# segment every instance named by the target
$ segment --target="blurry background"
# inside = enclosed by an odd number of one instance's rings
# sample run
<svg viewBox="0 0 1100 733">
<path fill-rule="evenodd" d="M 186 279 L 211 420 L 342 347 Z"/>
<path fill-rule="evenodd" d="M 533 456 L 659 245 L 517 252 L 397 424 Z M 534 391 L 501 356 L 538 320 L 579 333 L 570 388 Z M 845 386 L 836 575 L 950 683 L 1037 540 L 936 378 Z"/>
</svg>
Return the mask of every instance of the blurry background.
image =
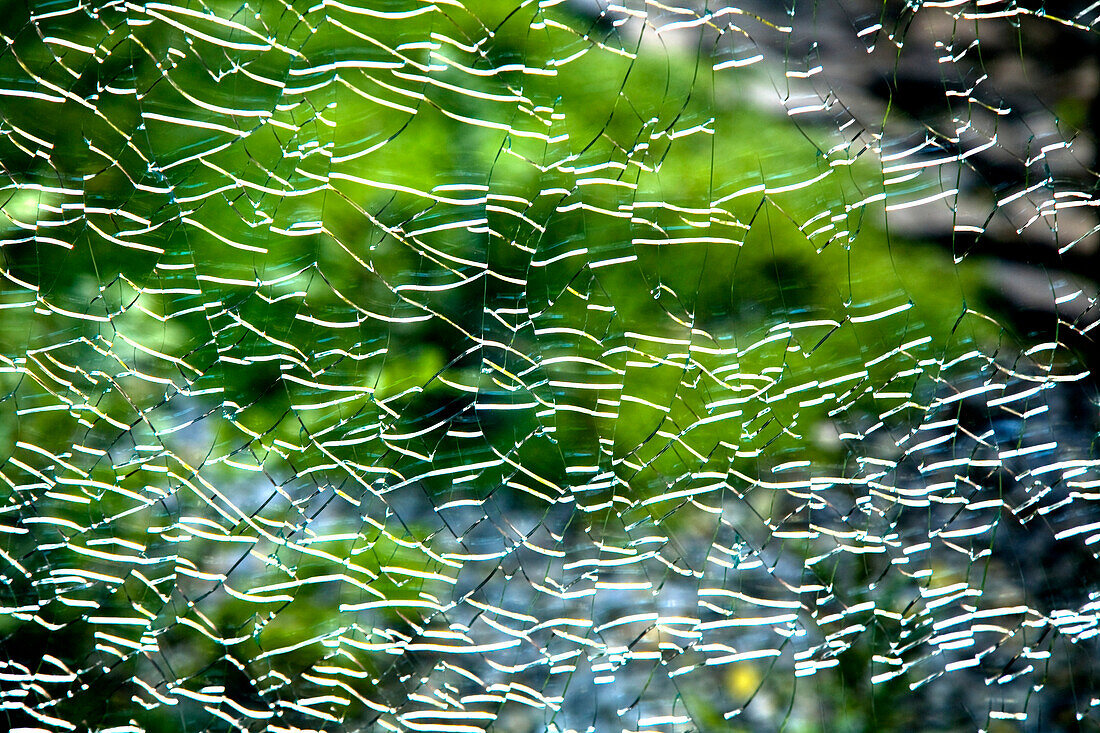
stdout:
<svg viewBox="0 0 1100 733">
<path fill-rule="evenodd" d="M 1 707 L 9 726 L 64 730 L 1073 730 L 1097 723 L 1097 495 L 1095 348 L 1097 9 L 1072 3 L 685 3 L 325 3 L 7 3 L 0 60 L 0 275 Z"/>
</svg>

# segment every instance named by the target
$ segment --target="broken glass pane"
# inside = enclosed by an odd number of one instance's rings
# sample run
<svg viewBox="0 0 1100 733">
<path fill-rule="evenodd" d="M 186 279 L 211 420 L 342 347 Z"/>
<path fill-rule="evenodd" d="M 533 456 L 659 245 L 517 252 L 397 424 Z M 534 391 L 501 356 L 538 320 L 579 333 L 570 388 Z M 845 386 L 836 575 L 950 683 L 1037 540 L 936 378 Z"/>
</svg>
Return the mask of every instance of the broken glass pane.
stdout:
<svg viewBox="0 0 1100 733">
<path fill-rule="evenodd" d="M 9 729 L 130 731 L 265 730 L 551 731 L 898 730 L 1067 730 L 1098 721 L 1100 470 L 1095 362 L 1097 221 L 1098 4 L 1059 2 L 652 2 L 554 1 L 84 2 L 31 0 L 2 14 L 0 64 L 0 712 Z"/>
</svg>

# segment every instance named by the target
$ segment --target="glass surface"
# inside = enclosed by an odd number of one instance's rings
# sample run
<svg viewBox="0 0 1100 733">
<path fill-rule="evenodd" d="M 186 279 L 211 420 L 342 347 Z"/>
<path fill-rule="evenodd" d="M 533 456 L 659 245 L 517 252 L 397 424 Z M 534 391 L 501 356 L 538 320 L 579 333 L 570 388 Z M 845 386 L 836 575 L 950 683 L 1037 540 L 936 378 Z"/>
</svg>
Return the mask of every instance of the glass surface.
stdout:
<svg viewBox="0 0 1100 733">
<path fill-rule="evenodd" d="M 6 1 L 0 20 L 0 728 L 55 731 L 696 731 L 1075 730 L 1100 723 L 1100 466 L 1096 378 L 1099 66 L 1098 4 L 1002 0 L 749 2 L 311 0 L 112 2 Z"/>
</svg>

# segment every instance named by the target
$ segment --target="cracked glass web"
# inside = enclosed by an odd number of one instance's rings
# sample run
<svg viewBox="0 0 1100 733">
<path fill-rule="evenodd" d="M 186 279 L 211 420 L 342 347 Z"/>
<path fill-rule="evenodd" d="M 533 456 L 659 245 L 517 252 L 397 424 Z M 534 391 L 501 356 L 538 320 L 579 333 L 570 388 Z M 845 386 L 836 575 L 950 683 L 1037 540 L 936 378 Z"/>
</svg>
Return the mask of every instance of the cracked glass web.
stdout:
<svg viewBox="0 0 1100 733">
<path fill-rule="evenodd" d="M 130 731 L 268 730 L 544 731 L 897 730 L 1066 730 L 1097 723 L 1100 499 L 1093 327 L 1097 322 L 1098 4 L 991 0 L 763 2 L 322 0 L 318 2 L 8 0 L 0 16 L 0 711 L 8 729 Z"/>
</svg>

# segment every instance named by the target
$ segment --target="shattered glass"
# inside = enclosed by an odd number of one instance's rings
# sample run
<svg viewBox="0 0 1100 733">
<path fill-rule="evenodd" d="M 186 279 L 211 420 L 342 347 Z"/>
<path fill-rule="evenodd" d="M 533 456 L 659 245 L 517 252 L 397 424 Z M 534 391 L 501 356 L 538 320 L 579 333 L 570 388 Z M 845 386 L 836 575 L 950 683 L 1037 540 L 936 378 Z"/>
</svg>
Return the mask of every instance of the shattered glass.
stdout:
<svg viewBox="0 0 1100 733">
<path fill-rule="evenodd" d="M 0 21 L 0 726 L 39 731 L 469 731 L 1068 730 L 1100 723 L 1100 464 L 1093 328 L 1097 325 L 1100 3 L 993 0 L 799 2 L 407 0 L 8 0 Z"/>
</svg>

